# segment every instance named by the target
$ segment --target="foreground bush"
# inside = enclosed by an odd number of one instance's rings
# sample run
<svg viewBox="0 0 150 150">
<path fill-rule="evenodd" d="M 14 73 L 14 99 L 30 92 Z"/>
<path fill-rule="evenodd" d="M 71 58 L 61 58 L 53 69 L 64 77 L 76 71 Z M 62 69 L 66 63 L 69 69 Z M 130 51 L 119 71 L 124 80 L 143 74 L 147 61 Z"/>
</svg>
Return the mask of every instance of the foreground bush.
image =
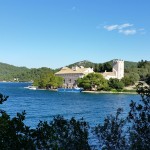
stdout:
<svg viewBox="0 0 150 150">
<path fill-rule="evenodd" d="M 32 135 L 33 141 L 34 139 L 34 145 L 35 143 L 37 149 L 53 149 L 70 150 L 74 150 L 72 149 L 79 150 L 86 150 L 90 149 L 90 146 L 88 144 L 88 124 L 84 121 L 83 120 L 77 121 L 73 118 L 72 118 L 69 120 L 67 120 L 60 116 L 56 116 L 58 117 L 54 117 L 53 121 L 48 124 L 47 122 L 40 122 L 35 130 L 33 130 Z"/>
<path fill-rule="evenodd" d="M 128 114 L 127 118 L 123 118 L 119 117 L 121 113 L 122 109 L 118 109 L 116 115 L 114 116 L 110 115 L 104 120 L 104 124 L 99 124 L 99 125 L 95 127 L 94 132 L 96 134 L 99 141 L 99 144 L 102 150 L 149 150 L 150 146 L 150 87 L 145 87 L 144 88 L 142 84 L 138 86 L 137 91 L 141 96 L 141 99 L 140 104 L 135 103 L 137 102 L 131 101 L 130 106 L 130 110 Z"/>
<path fill-rule="evenodd" d="M 42 149 L 65 150 L 89 150 L 90 148 L 89 144 L 88 143 L 88 125 L 83 119 L 79 120 L 78 121 L 73 118 L 69 120 L 65 119 L 61 116 L 54 117 L 54 118 L 50 123 L 46 122 L 41 122 L 38 124 L 36 129 L 32 129 L 24 124 L 25 116 L 25 111 L 21 114 L 17 112 L 17 116 L 11 119 L 9 115 L 3 111 L 1 109 L 0 124 L 0 150 L 17 150 L 28 149 L 26 150 Z M 0 101 L 1 105 L 4 101 L 6 101 L 8 97 L 4 97 L 3 95 L 0 95 Z"/>
<path fill-rule="evenodd" d="M 141 85 L 138 86 L 137 92 L 141 95 L 142 99 L 140 104 L 136 104 L 135 102 L 131 101 L 130 107 L 130 111 L 127 119 L 128 119 L 129 123 L 130 121 L 132 125 L 130 129 L 129 130 L 130 135 L 129 139 L 130 143 L 130 147 L 131 149 L 142 150 L 146 150 L 150 149 L 150 88 L 148 87 L 143 87 L 142 83 Z"/>
<path fill-rule="evenodd" d="M 23 149 L 32 150 L 36 149 L 49 150 L 88 150 L 92 149 L 88 142 L 89 137 L 88 132 L 89 127 L 87 121 L 86 123 L 83 119 L 79 120 L 72 118 L 69 120 L 65 119 L 61 116 L 54 117 L 54 118 L 50 123 L 46 122 L 41 122 L 37 125 L 36 129 L 32 129 L 24 124 L 25 116 L 25 112 L 21 113 L 17 113 L 17 116 L 12 118 L 3 110 L 0 110 L 0 150 L 25 150 Z M 114 116 L 111 115 L 105 118 L 104 123 L 97 125 L 94 129 L 94 133 L 99 141 L 98 148 L 105 150 L 149 150 L 150 146 L 150 88 L 139 85 L 137 91 L 141 96 L 141 102 L 138 104 L 132 101 L 131 100 L 130 106 L 130 110 L 128 114 L 127 118 L 121 118 L 122 109 L 118 109 L 116 115 Z M 8 97 L 6 97 L 0 94 L 0 104 L 7 100 Z"/>
<path fill-rule="evenodd" d="M 126 150 L 127 148 L 127 143 L 124 132 L 123 133 L 123 128 L 125 124 L 125 120 L 124 119 L 120 119 L 119 117 L 120 113 L 121 115 L 122 109 L 118 109 L 115 117 L 111 115 L 106 118 L 105 117 L 104 124 L 102 125 L 99 124 L 99 125 L 95 127 L 95 134 L 96 134 L 99 141 L 100 146 L 102 149 L 111 150 Z"/>
</svg>

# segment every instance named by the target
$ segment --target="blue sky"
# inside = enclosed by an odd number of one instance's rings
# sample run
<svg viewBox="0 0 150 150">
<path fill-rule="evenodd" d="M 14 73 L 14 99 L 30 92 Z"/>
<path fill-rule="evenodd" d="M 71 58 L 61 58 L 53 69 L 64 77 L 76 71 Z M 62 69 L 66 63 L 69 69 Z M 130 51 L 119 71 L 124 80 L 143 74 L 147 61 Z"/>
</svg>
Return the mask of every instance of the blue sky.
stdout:
<svg viewBox="0 0 150 150">
<path fill-rule="evenodd" d="M 45 67 L 56 68 L 64 66 L 82 60 L 87 60 L 98 63 L 105 62 L 116 58 L 131 61 L 150 60 L 150 8 L 149 10 L 150 0 L 0 0 L 0 62 L 7 63 L 18 66 L 25 66 L 31 68 Z"/>
</svg>

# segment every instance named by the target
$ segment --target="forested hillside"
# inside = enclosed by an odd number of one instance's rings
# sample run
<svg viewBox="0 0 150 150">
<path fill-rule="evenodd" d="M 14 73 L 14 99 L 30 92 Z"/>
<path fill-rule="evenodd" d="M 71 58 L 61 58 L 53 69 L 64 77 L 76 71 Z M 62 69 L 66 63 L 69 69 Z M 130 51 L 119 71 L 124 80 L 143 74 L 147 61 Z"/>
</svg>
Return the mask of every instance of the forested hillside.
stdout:
<svg viewBox="0 0 150 150">
<path fill-rule="evenodd" d="M 71 68 L 73 66 L 77 66 L 75 65 L 80 66 L 89 67 L 93 68 L 95 72 L 102 72 L 106 70 L 107 71 L 111 71 L 112 70 L 112 66 L 113 60 L 107 62 L 101 63 L 95 63 L 85 60 L 83 61 L 77 62 L 69 65 L 67 66 Z M 124 66 L 125 66 L 125 70 L 129 68 L 132 68 L 137 67 L 138 62 L 137 64 L 137 62 L 125 61 Z"/>
<path fill-rule="evenodd" d="M 53 70 L 49 68 L 44 67 L 42 68 L 37 68 L 39 69 L 34 68 L 30 69 L 25 67 L 18 67 L 11 65 L 3 63 L 0 63 L 0 81 L 15 81 L 18 77 L 18 81 L 31 81 L 39 77 L 40 75 L 41 74 L 45 72 L 53 72 Z"/>
<path fill-rule="evenodd" d="M 25 67 L 18 67 L 11 65 L 3 63 L 0 63 L 0 81 L 14 81 L 15 78 L 18 78 L 19 81 L 30 81 L 38 78 L 44 73 L 54 73 L 60 70 L 60 68 L 54 70 L 54 69 L 44 67 L 40 68 L 34 68 L 30 69 Z M 150 77 L 150 62 L 145 60 L 145 61 L 142 60 L 138 62 L 125 61 L 125 76 L 131 78 L 135 78 L 135 80 L 148 80 L 146 79 Z M 95 63 L 85 60 L 83 61 L 77 62 L 73 64 L 68 65 L 68 67 L 72 68 L 71 67 L 76 65 L 79 66 L 89 67 L 93 68 L 95 72 L 104 72 L 105 70 L 108 71 L 112 71 L 112 60 L 107 62 L 101 63 Z"/>
<path fill-rule="evenodd" d="M 11 65 L 3 63 L 0 63 L 0 80 L 7 80 L 5 81 L 10 80 L 11 81 L 15 79 L 13 78 L 17 78 L 22 74 L 24 74 L 30 71 L 28 68 L 24 67 L 18 67 Z"/>
</svg>

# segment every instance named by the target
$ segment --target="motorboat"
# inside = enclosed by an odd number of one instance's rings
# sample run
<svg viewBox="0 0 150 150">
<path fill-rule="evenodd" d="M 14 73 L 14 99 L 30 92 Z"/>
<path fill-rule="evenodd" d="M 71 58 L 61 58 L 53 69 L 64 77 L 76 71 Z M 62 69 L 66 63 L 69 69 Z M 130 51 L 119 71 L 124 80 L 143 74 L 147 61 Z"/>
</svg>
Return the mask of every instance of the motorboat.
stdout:
<svg viewBox="0 0 150 150">
<path fill-rule="evenodd" d="M 38 88 L 35 86 L 26 86 L 28 87 L 24 87 L 24 88 L 32 90 L 36 90 Z"/>
<path fill-rule="evenodd" d="M 75 87 L 77 88 L 58 88 L 57 91 L 60 92 L 79 92 L 83 91 L 83 88 Z"/>
</svg>

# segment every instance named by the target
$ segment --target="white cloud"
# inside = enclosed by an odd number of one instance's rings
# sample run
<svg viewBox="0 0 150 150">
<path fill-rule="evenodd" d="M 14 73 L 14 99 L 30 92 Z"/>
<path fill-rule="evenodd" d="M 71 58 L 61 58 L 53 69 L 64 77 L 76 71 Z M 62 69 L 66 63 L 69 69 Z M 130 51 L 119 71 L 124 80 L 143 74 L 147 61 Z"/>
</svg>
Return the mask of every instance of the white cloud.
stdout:
<svg viewBox="0 0 150 150">
<path fill-rule="evenodd" d="M 118 25 L 112 25 L 108 26 L 104 26 L 104 30 L 105 29 L 109 31 L 115 30 L 118 29 Z"/>
<path fill-rule="evenodd" d="M 126 24 L 118 25 L 118 29 L 121 29 L 133 26 L 133 24 L 125 23 Z"/>
<path fill-rule="evenodd" d="M 106 25 L 102 27 L 108 31 L 112 31 L 115 30 L 119 32 L 117 33 L 121 33 L 125 35 L 133 35 L 137 33 L 146 33 L 144 31 L 146 30 L 144 28 L 136 29 L 135 27 L 133 28 L 134 25 L 129 23 L 123 23 L 125 24 L 121 24 L 107 25 Z"/>
<path fill-rule="evenodd" d="M 105 29 L 109 31 L 116 30 L 120 30 L 124 28 L 127 28 L 133 26 L 133 24 L 125 23 L 126 24 L 116 25 L 118 24 L 114 25 L 108 25 L 104 26 L 104 30 Z"/>
<path fill-rule="evenodd" d="M 125 30 L 119 30 L 119 33 L 121 33 L 125 35 L 133 35 L 137 33 L 138 32 L 134 29 L 127 29 Z"/>
</svg>

